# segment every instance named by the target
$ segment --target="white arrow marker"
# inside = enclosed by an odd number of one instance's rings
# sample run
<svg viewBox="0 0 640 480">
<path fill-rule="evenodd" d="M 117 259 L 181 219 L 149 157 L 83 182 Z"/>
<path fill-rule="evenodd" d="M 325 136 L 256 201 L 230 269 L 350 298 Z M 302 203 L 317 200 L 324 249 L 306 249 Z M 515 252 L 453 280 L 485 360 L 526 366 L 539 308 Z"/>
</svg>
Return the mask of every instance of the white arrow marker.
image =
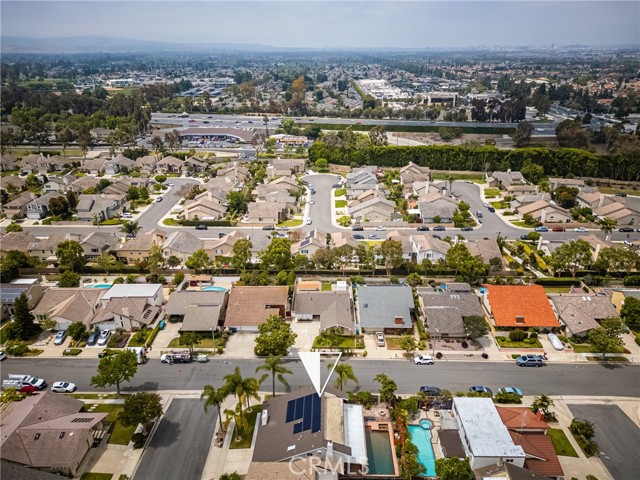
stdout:
<svg viewBox="0 0 640 480">
<path fill-rule="evenodd" d="M 321 365 L 320 358 L 323 353 L 317 352 L 299 352 L 299 355 L 315 390 L 319 397 L 322 397 L 328 383 L 341 357 L 342 352 L 339 352 L 334 364 L 324 385 L 320 389 L 321 377 Z M 333 353 L 327 353 L 326 356 L 333 356 Z"/>
</svg>

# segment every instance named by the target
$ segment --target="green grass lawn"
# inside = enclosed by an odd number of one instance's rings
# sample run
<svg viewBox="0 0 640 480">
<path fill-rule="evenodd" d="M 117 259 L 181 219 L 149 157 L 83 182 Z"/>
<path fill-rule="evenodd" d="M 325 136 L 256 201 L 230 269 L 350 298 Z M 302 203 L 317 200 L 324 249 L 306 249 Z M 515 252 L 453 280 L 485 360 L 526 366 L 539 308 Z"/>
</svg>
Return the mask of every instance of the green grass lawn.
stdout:
<svg viewBox="0 0 640 480">
<path fill-rule="evenodd" d="M 361 336 L 356 337 L 350 336 L 339 336 L 339 342 L 332 342 L 322 336 L 318 336 L 314 339 L 313 348 L 329 348 L 333 347 L 338 348 L 364 348 L 364 342 Z"/>
<path fill-rule="evenodd" d="M 218 345 L 218 341 L 211 338 L 201 338 L 199 342 L 193 348 L 216 348 Z M 179 338 L 175 338 L 170 341 L 168 348 L 189 348 L 179 344 Z"/>
<path fill-rule="evenodd" d="M 262 410 L 262 405 L 253 405 L 250 409 L 247 415 L 248 429 L 244 430 L 236 428 L 230 446 L 231 449 L 241 449 L 250 448 L 252 440 L 257 416 Z M 236 435 L 241 437 L 240 441 L 235 441 Z"/>
<path fill-rule="evenodd" d="M 86 473 L 82 475 L 81 480 L 111 480 L 114 474 L 110 473 L 102 473 L 86 472 Z"/>
<path fill-rule="evenodd" d="M 485 182 L 483 174 L 468 174 L 454 173 L 438 172 L 436 173 L 432 173 L 433 180 L 448 180 L 450 177 L 454 180 L 468 180 L 472 182 L 481 184 Z"/>
<path fill-rule="evenodd" d="M 555 450 L 557 455 L 561 456 L 565 456 L 577 458 L 579 457 L 575 450 L 569 441 L 562 429 L 552 429 L 554 428 L 548 430 L 548 434 L 552 441 Z"/>
<path fill-rule="evenodd" d="M 293 218 L 295 219 L 288 220 L 284 222 L 279 223 L 277 226 L 296 227 L 302 225 L 302 219 L 298 218 Z"/>
<path fill-rule="evenodd" d="M 490 203 L 494 208 L 499 209 L 506 209 L 510 208 L 510 203 L 508 202 L 503 202 L 498 201 L 494 202 L 490 202 Z"/>
<path fill-rule="evenodd" d="M 346 189 L 340 188 L 338 189 L 336 189 L 335 194 L 336 197 L 338 197 L 346 195 Z"/>
<path fill-rule="evenodd" d="M 172 218 L 167 218 L 163 220 L 163 224 L 169 226 L 179 226 L 180 224 L 181 223 L 177 220 Z"/>
<path fill-rule="evenodd" d="M 67 396 L 80 399 L 114 399 L 121 398 L 116 394 L 99 394 L 79 393 L 75 393 L 73 394 L 67 394 Z"/>
<path fill-rule="evenodd" d="M 614 188 L 608 187 L 598 187 L 598 189 L 601 193 L 608 194 L 626 193 L 627 195 L 631 195 L 640 196 L 640 191 L 629 189 Z"/>
<path fill-rule="evenodd" d="M 321 286 L 321 290 L 324 291 L 331 291 L 331 283 L 327 282 L 323 282 Z"/>
<path fill-rule="evenodd" d="M 580 447 L 584 455 L 588 458 L 592 457 L 593 455 L 585 453 L 584 446 L 585 442 L 583 438 L 578 435 L 576 435 L 572 433 L 572 435 L 573 437 Z"/>
<path fill-rule="evenodd" d="M 136 426 L 127 427 L 117 420 L 118 415 L 125 407 L 121 404 L 100 404 L 92 411 L 99 413 L 108 413 L 108 414 L 104 421 L 113 422 L 111 429 L 111 435 L 109 438 L 108 443 L 113 444 L 128 445 L 131 438 L 135 430 Z M 86 407 L 91 406 L 87 404 Z"/>
<path fill-rule="evenodd" d="M 113 219 L 108 219 L 101 222 L 101 225 L 118 225 L 122 223 L 120 219 L 118 218 L 111 218 Z"/>
<path fill-rule="evenodd" d="M 393 337 L 385 336 L 386 345 L 388 350 L 403 350 L 402 345 L 401 347 L 402 337 Z"/>
<path fill-rule="evenodd" d="M 567 293 L 570 291 L 570 287 L 549 287 L 545 286 L 544 289 L 545 293 Z"/>
<path fill-rule="evenodd" d="M 526 228 L 527 226 L 525 222 L 521 220 L 508 220 L 514 225 L 520 227 L 524 227 Z"/>
<path fill-rule="evenodd" d="M 534 343 L 530 344 L 523 341 L 511 341 L 508 337 L 496 336 L 496 340 L 500 346 L 500 347 L 505 348 L 542 348 L 542 345 L 539 340 L 536 339 Z"/>
<path fill-rule="evenodd" d="M 347 206 L 347 201 L 345 200 L 336 200 L 335 203 L 335 208 L 343 208 Z"/>
</svg>

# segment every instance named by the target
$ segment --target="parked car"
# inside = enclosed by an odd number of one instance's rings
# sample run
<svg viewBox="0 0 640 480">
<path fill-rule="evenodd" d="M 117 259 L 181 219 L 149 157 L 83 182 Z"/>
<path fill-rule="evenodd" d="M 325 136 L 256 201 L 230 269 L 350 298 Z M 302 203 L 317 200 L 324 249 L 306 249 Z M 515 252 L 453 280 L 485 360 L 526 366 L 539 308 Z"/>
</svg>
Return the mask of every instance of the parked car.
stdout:
<svg viewBox="0 0 640 480">
<path fill-rule="evenodd" d="M 52 384 L 51 391 L 55 393 L 70 393 L 74 392 L 77 388 L 77 386 L 73 383 L 66 382 L 62 381 L 57 381 Z"/>
<path fill-rule="evenodd" d="M 516 358 L 516 364 L 521 367 L 529 366 L 532 367 L 539 367 L 543 365 L 543 357 L 539 355 L 524 355 Z"/>
<path fill-rule="evenodd" d="M 66 337 L 66 331 L 59 331 L 56 335 L 54 339 L 54 345 L 61 345 L 63 344 Z"/>
<path fill-rule="evenodd" d="M 627 240 L 626 239 L 623 243 L 624 245 L 628 247 L 632 247 L 633 245 L 633 243 L 631 241 Z"/>
<path fill-rule="evenodd" d="M 548 227 L 542 226 L 540 226 L 535 228 L 535 231 L 541 233 L 547 232 L 549 231 Z"/>
<path fill-rule="evenodd" d="M 169 187 L 173 187 L 174 185 L 174 183 L 173 182 L 169 182 L 165 184 Z"/>
<path fill-rule="evenodd" d="M 550 332 L 547 336 L 549 341 L 554 348 L 554 349 L 559 350 L 564 350 L 564 345 L 557 335 Z"/>
<path fill-rule="evenodd" d="M 564 227 L 553 227 L 552 230 L 554 232 L 564 232 L 566 231 Z"/>
<path fill-rule="evenodd" d="M 265 230 L 275 230 L 275 226 L 271 225 L 267 225 L 269 226 L 263 226 L 262 229 Z"/>
<path fill-rule="evenodd" d="M 467 232 L 469 231 L 473 231 L 473 227 L 469 226 L 464 226 L 466 227 L 461 228 L 461 231 Z"/>
<path fill-rule="evenodd" d="M 420 232 L 429 231 L 429 227 L 425 226 L 419 226 L 418 228 L 417 226 L 417 231 L 422 231 Z"/>
<path fill-rule="evenodd" d="M 309 203 L 310 205 L 314 205 L 315 203 L 315 201 L 314 200 L 310 200 Z"/>
<path fill-rule="evenodd" d="M 352 237 L 357 240 L 363 240 L 365 239 L 364 235 L 360 234 L 353 234 Z"/>
<path fill-rule="evenodd" d="M 499 387 L 496 392 L 499 393 L 512 394 L 516 394 L 520 396 L 524 395 L 523 394 L 521 389 L 517 387 Z"/>
<path fill-rule="evenodd" d="M 624 233 L 630 233 L 634 232 L 634 229 L 630 227 L 625 227 L 621 228 L 617 231 Z"/>
<path fill-rule="evenodd" d="M 376 337 L 377 345 L 380 347 L 384 347 L 385 345 L 385 338 L 383 333 L 381 332 L 376 332 Z"/>
<path fill-rule="evenodd" d="M 442 394 L 442 390 L 438 387 L 434 386 L 421 386 L 419 390 L 421 392 L 429 396 L 438 396 Z"/>
<path fill-rule="evenodd" d="M 3 352 L 5 351 L 0 351 L 0 361 L 5 360 L 7 357 L 5 353 Z"/>
<path fill-rule="evenodd" d="M 469 388 L 469 391 L 473 393 L 486 393 L 490 395 L 494 395 L 491 389 L 487 387 L 481 386 L 473 386 Z"/>
<path fill-rule="evenodd" d="M 155 201 L 158 202 L 162 202 L 163 198 L 160 196 L 161 197 L 157 197 Z"/>
<path fill-rule="evenodd" d="M 312 225 L 312 219 L 308 218 L 310 219 L 307 219 L 305 223 L 307 224 L 305 225 Z"/>
<path fill-rule="evenodd" d="M 208 230 L 208 226 L 205 224 L 200 224 L 195 227 L 197 231 L 198 230 Z"/>
<path fill-rule="evenodd" d="M 487 208 L 489 208 L 491 205 L 487 202 L 483 202 L 483 206 Z"/>
<path fill-rule="evenodd" d="M 376 226 L 375 229 L 377 231 L 384 231 L 386 230 L 384 226 L 378 225 L 380 226 Z"/>
<path fill-rule="evenodd" d="M 488 211 L 494 213 L 496 211 L 494 207 L 493 206 L 489 206 L 488 208 L 487 206 Z"/>
<path fill-rule="evenodd" d="M 530 240 L 530 237 L 527 235 L 521 235 L 520 238 L 520 240 Z"/>
<path fill-rule="evenodd" d="M 574 229 L 575 232 L 579 232 L 584 233 L 589 231 L 584 227 L 578 227 Z"/>
<path fill-rule="evenodd" d="M 360 226 L 353 226 L 352 229 L 352 231 L 364 231 L 364 227 Z"/>
<path fill-rule="evenodd" d="M 127 212 L 124 212 L 120 214 L 120 218 L 130 219 L 134 217 L 133 216 L 131 213 Z"/>
<path fill-rule="evenodd" d="M 446 228 L 443 226 L 442 226 L 438 225 L 440 226 L 436 226 L 431 230 L 436 231 L 446 231 Z"/>
<path fill-rule="evenodd" d="M 225 232 L 219 232 L 218 235 L 219 238 L 222 238 L 227 235 Z"/>
<path fill-rule="evenodd" d="M 277 230 L 280 231 L 287 231 L 289 230 L 288 227 L 284 226 L 277 227 Z"/>
<path fill-rule="evenodd" d="M 379 240 L 380 238 L 379 236 L 375 234 L 371 234 L 370 236 L 369 234 L 369 239 L 372 240 Z"/>
<path fill-rule="evenodd" d="M 87 340 L 87 345 L 89 346 L 93 346 L 97 343 L 100 333 L 99 331 L 93 331 L 95 332 L 91 333 Z"/>
<path fill-rule="evenodd" d="M 106 345 L 106 344 L 111 333 L 109 330 L 102 330 L 99 335 L 98 342 L 97 340 L 97 345 L 102 346 Z"/>
<path fill-rule="evenodd" d="M 417 365 L 432 365 L 434 364 L 434 360 L 432 356 L 428 355 L 422 355 L 414 357 L 414 363 Z"/>
</svg>

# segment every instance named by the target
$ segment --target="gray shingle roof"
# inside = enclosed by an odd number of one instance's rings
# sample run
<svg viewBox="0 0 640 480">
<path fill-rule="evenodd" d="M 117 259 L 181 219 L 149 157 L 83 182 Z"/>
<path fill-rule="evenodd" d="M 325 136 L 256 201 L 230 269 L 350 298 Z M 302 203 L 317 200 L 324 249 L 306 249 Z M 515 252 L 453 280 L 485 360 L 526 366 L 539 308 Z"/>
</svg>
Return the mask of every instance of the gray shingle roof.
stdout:
<svg viewBox="0 0 640 480">
<path fill-rule="evenodd" d="M 375 328 L 411 328 L 411 312 L 414 308 L 413 298 L 410 286 L 393 285 L 388 286 L 358 286 L 357 291 L 359 316 L 362 327 L 370 329 Z M 402 317 L 402 324 L 397 324 L 394 320 L 398 317 Z"/>
</svg>

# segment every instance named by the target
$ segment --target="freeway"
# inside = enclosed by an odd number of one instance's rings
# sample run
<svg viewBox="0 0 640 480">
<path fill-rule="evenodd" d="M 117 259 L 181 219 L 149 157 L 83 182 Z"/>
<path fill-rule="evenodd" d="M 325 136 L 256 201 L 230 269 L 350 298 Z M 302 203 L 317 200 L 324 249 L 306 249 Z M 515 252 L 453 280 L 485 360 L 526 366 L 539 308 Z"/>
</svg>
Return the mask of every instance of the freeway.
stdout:
<svg viewBox="0 0 640 480">
<path fill-rule="evenodd" d="M 418 366 L 409 361 L 395 360 L 349 359 L 359 383 L 359 389 L 376 391 L 380 385 L 372 380 L 379 373 L 384 372 L 398 383 L 398 393 L 405 394 L 415 393 L 421 385 L 434 385 L 454 391 L 466 391 L 471 385 L 483 385 L 493 388 L 504 386 L 518 386 L 528 395 L 548 394 L 553 395 L 580 395 L 640 397 L 640 366 L 615 364 L 549 364 L 542 368 L 520 368 L 511 362 L 471 361 L 440 361 L 432 366 Z M 214 359 L 203 365 L 198 363 L 167 365 L 154 358 L 139 368 L 137 375 L 130 382 L 122 384 L 123 391 L 200 391 L 206 383 L 219 387 L 225 377 L 238 365 L 245 376 L 257 376 L 254 369 L 262 363 L 259 359 Z M 95 375 L 98 359 L 64 358 L 35 358 L 10 358 L 4 361 L 2 367 L 3 376 L 10 374 L 29 374 L 45 378 L 50 385 L 53 381 L 63 380 L 76 383 L 79 391 L 91 391 L 90 378 Z M 287 366 L 294 373 L 286 378 L 290 385 L 288 390 L 311 385 L 300 360 L 287 360 Z M 278 390 L 283 392 L 283 387 L 277 383 Z M 322 371 L 325 376 L 328 369 L 322 367 Z M 114 391 L 114 387 L 106 390 Z"/>
</svg>

